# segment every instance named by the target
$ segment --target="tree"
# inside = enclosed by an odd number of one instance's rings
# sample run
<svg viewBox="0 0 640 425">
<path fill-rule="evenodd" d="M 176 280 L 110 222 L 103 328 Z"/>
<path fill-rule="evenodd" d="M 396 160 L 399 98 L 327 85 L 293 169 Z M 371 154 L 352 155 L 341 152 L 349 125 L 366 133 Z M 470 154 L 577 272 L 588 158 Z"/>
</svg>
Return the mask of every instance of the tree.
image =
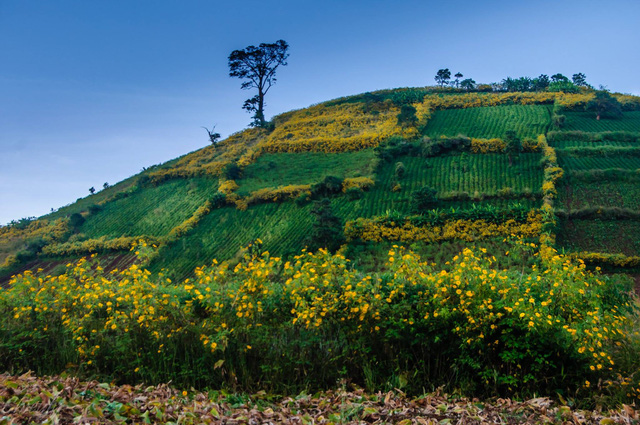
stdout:
<svg viewBox="0 0 640 425">
<path fill-rule="evenodd" d="M 550 83 L 550 79 L 548 75 L 544 74 L 541 74 L 541 75 L 534 79 L 533 81 L 534 89 L 538 91 L 543 90 L 544 90 L 548 87 Z"/>
<path fill-rule="evenodd" d="M 456 88 L 459 88 L 459 82 L 460 80 L 463 76 L 463 74 L 459 72 L 458 72 L 453 76 L 455 77 L 455 81 L 454 81 Z"/>
<path fill-rule="evenodd" d="M 107 182 L 106 181 L 103 185 L 103 189 L 106 189 L 110 187 L 109 183 Z"/>
<path fill-rule="evenodd" d="M 214 125 L 210 131 L 207 127 L 202 126 L 202 128 L 206 130 L 208 134 L 209 140 L 212 144 L 213 145 L 215 146 L 217 142 L 220 138 L 221 137 L 220 133 L 214 132 L 216 126 Z"/>
<path fill-rule="evenodd" d="M 567 77 L 560 73 L 558 73 L 551 76 L 551 82 L 555 83 L 562 82 L 569 82 L 569 80 Z"/>
<path fill-rule="evenodd" d="M 439 69 L 435 77 L 435 81 L 442 87 L 448 83 L 451 77 L 451 71 L 448 69 Z"/>
<path fill-rule="evenodd" d="M 229 77 L 237 77 L 246 80 L 241 84 L 241 89 L 258 89 L 257 95 L 245 101 L 243 109 L 254 113 L 251 126 L 264 127 L 266 123 L 264 114 L 265 96 L 276 80 L 275 74 L 278 67 L 287 65 L 288 51 L 289 45 L 283 40 L 279 40 L 274 43 L 263 43 L 256 47 L 251 45 L 241 50 L 234 50 L 229 57 Z"/>
<path fill-rule="evenodd" d="M 465 79 L 460 82 L 460 87 L 465 90 L 470 91 L 476 88 L 476 83 L 474 79 L 468 78 L 469 79 Z"/>
<path fill-rule="evenodd" d="M 608 118 L 618 118 L 622 116 L 622 107 L 618 100 L 611 96 L 610 93 L 605 90 L 600 90 L 595 93 L 595 97 L 587 103 L 586 108 L 588 110 L 595 111 L 597 120 L 601 120 L 601 117 Z"/>
<path fill-rule="evenodd" d="M 401 108 L 400 113 L 397 115 L 398 125 L 405 127 L 416 126 L 418 122 L 416 115 L 416 108 L 411 105 L 402 105 Z"/>
<path fill-rule="evenodd" d="M 589 86 L 587 82 L 586 81 L 586 75 L 583 73 L 576 73 L 578 74 L 573 74 L 572 79 L 573 83 L 577 86 L 583 87 L 587 87 Z"/>
<path fill-rule="evenodd" d="M 89 191 L 92 196 L 95 192 L 96 191 L 94 187 L 90 187 L 89 190 Z"/>
<path fill-rule="evenodd" d="M 321 200 L 315 201 L 311 213 L 315 218 L 311 231 L 307 240 L 307 246 L 314 251 L 320 248 L 325 248 L 332 252 L 337 250 L 344 242 L 344 238 L 343 227 L 341 219 L 333 213 L 330 201 L 327 197 Z"/>
<path fill-rule="evenodd" d="M 505 151 L 507 152 L 509 161 L 509 166 L 513 166 L 513 159 L 514 153 L 517 158 L 522 150 L 522 142 L 517 136 L 516 132 L 513 130 L 507 130 L 505 133 Z"/>
</svg>

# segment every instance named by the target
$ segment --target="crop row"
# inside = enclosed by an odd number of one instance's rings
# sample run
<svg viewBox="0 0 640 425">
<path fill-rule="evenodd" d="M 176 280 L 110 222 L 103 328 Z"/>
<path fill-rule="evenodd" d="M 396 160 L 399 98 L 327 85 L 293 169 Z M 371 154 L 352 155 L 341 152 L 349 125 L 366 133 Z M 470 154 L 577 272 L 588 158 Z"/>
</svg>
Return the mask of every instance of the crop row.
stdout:
<svg viewBox="0 0 640 425">
<path fill-rule="evenodd" d="M 487 138 L 503 138 L 507 130 L 515 130 L 519 137 L 535 137 L 546 132 L 549 128 L 551 123 L 550 105 L 511 105 L 507 106 L 441 110 L 436 111 L 428 122 L 424 133 L 433 138 L 441 135 L 454 136 L 465 133 L 468 137 Z"/>
<path fill-rule="evenodd" d="M 563 209 L 568 210 L 599 206 L 606 207 L 615 207 L 628 208 L 636 210 L 640 210 L 640 187 L 637 183 L 620 181 L 610 182 L 605 181 L 601 182 L 586 182 L 572 178 L 571 182 L 561 186 L 558 192 L 558 206 Z"/>
<path fill-rule="evenodd" d="M 634 156 L 583 156 L 559 155 L 560 165 L 567 171 L 597 169 L 609 169 L 616 168 L 634 170 L 640 168 L 640 157 Z"/>
<path fill-rule="evenodd" d="M 593 141 L 567 140 L 559 140 L 553 142 L 552 146 L 558 149 L 575 148 L 575 147 L 584 148 L 582 147 L 590 148 L 613 147 L 640 147 L 640 144 L 636 142 L 626 141 Z"/>
<path fill-rule="evenodd" d="M 589 220 L 573 219 L 562 222 L 557 237 L 558 245 L 571 252 L 578 251 L 624 254 L 630 256 L 640 255 L 640 221 L 636 220 Z"/>
<path fill-rule="evenodd" d="M 104 236 L 112 237 L 145 235 L 154 236 L 165 236 L 174 228 L 186 220 L 217 191 L 217 181 L 201 178 L 189 180 L 173 180 L 157 187 L 146 188 L 133 194 L 128 197 L 105 204 L 99 211 L 89 216 L 80 230 L 85 236 L 93 238 Z"/>
<path fill-rule="evenodd" d="M 617 119 L 605 119 L 597 120 L 594 112 L 566 112 L 566 123 L 563 129 L 568 130 L 578 130 L 592 132 L 619 131 L 624 131 L 637 132 L 640 128 L 640 111 L 625 111 L 622 117 Z"/>
</svg>

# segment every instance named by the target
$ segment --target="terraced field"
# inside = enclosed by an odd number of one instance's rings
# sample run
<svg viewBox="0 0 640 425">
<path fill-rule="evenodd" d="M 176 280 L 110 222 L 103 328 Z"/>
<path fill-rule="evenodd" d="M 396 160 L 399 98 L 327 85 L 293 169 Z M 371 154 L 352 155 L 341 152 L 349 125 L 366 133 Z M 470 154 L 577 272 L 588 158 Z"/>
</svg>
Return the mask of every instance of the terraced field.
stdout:
<svg viewBox="0 0 640 425">
<path fill-rule="evenodd" d="M 616 181 L 612 182 L 585 182 L 574 179 L 570 183 L 566 183 L 561 186 L 558 191 L 558 195 L 557 206 L 562 209 L 569 210 L 592 207 L 619 207 L 640 210 L 640 184 L 633 182 Z"/>
<path fill-rule="evenodd" d="M 189 180 L 176 180 L 170 181 L 157 187 L 146 188 L 127 197 L 107 204 L 98 212 L 89 216 L 79 231 L 91 238 L 103 236 L 113 237 L 146 235 L 153 236 L 164 236 L 173 228 L 191 216 L 196 209 L 217 192 L 217 180 L 198 178 Z"/>
<path fill-rule="evenodd" d="M 238 193 L 245 194 L 262 188 L 284 186 L 292 184 L 310 184 L 320 181 L 326 174 L 342 178 L 373 175 L 375 155 L 372 148 L 360 151 L 340 153 L 282 153 L 261 155 L 255 163 L 251 164 L 244 169 L 242 179 L 236 181 L 239 185 Z"/>
<path fill-rule="evenodd" d="M 635 148 L 640 147 L 640 144 L 636 142 L 610 141 L 602 141 L 594 142 L 574 140 L 559 140 L 549 144 L 558 149 L 573 148 L 581 148 L 585 147 L 589 148 L 614 147 Z"/>
<path fill-rule="evenodd" d="M 454 136 L 461 134 L 471 137 L 483 138 L 504 137 L 506 130 L 515 130 L 519 137 L 529 137 L 533 138 L 549 130 L 551 123 L 551 106 L 545 105 L 510 105 L 504 106 L 441 110 L 435 112 L 427 124 L 425 134 L 431 137 L 443 135 Z"/>
<path fill-rule="evenodd" d="M 608 156 L 582 156 L 564 155 L 560 154 L 558 157 L 560 166 L 566 170 L 576 170 L 605 169 L 616 168 L 634 170 L 640 168 L 640 157 L 636 156 L 620 156 L 616 155 Z"/>
<path fill-rule="evenodd" d="M 566 123 L 563 130 L 578 130 L 588 132 L 623 131 L 637 132 L 640 128 L 640 111 L 627 111 L 623 113 L 623 117 L 618 119 L 605 119 L 597 120 L 594 112 L 566 112 Z"/>
<path fill-rule="evenodd" d="M 632 220 L 568 220 L 560 226 L 560 230 L 557 234 L 557 241 L 560 246 L 569 252 L 578 251 L 585 251 L 607 253 L 618 253 L 632 256 L 640 255 L 640 221 Z"/>
</svg>

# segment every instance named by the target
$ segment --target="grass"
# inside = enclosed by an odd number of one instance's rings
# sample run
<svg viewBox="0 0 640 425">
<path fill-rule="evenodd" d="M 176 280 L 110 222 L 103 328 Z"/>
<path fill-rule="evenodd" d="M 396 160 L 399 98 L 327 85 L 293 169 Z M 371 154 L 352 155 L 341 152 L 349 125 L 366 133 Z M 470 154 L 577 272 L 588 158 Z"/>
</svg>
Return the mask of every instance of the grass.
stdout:
<svg viewBox="0 0 640 425">
<path fill-rule="evenodd" d="M 164 236 L 173 228 L 191 216 L 193 212 L 217 191 L 217 181 L 203 178 L 187 180 L 173 180 L 156 187 L 145 188 L 125 198 L 105 204 L 101 211 L 89 216 L 79 231 L 90 238 L 105 236 L 112 237 L 145 235 L 154 236 Z"/>
<path fill-rule="evenodd" d="M 566 123 L 563 129 L 568 131 L 573 130 L 578 130 L 588 132 L 623 131 L 637 132 L 640 131 L 640 111 L 628 111 L 623 113 L 623 117 L 618 119 L 605 119 L 597 120 L 594 112 L 566 112 Z"/>
<path fill-rule="evenodd" d="M 440 110 L 435 112 L 426 127 L 425 134 L 431 137 L 443 135 L 452 136 L 463 134 L 469 137 L 485 138 L 504 137 L 506 131 L 511 129 L 516 131 L 519 137 L 535 137 L 549 130 L 551 123 L 551 114 L 550 106 L 544 105 L 511 105 L 507 106 L 486 107 L 462 109 Z"/>
<path fill-rule="evenodd" d="M 256 162 L 247 166 L 243 172 L 243 177 L 236 181 L 239 185 L 238 193 L 245 194 L 263 188 L 284 186 L 294 184 L 311 184 L 321 180 L 328 175 L 344 178 L 348 177 L 369 176 L 375 172 L 372 168 L 375 154 L 371 148 L 362 151 L 339 153 L 286 153 L 266 154 L 258 158 Z"/>
<path fill-rule="evenodd" d="M 627 255 L 640 255 L 640 221 L 630 220 L 569 220 L 562 224 L 560 230 L 557 234 L 557 242 L 559 247 L 569 251 L 586 251 L 606 253 L 619 253 Z"/>
<path fill-rule="evenodd" d="M 577 180 L 572 180 L 570 184 L 564 184 L 559 187 L 557 205 L 559 208 L 567 210 L 601 206 L 604 207 L 619 207 L 640 210 L 640 185 L 637 183 L 620 181 L 614 182 L 585 182 Z"/>
</svg>

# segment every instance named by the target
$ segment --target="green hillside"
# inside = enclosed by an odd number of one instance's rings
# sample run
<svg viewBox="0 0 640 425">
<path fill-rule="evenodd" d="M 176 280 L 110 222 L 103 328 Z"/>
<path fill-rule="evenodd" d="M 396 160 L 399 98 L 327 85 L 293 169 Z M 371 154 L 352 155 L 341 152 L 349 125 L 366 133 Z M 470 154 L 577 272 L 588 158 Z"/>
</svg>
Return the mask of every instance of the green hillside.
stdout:
<svg viewBox="0 0 640 425">
<path fill-rule="evenodd" d="M 221 141 L 147 170 L 40 218 L 18 220 L 0 230 L 0 361 L 14 374 L 34 369 L 39 375 L 69 373 L 116 382 L 154 384 L 170 381 L 182 387 L 287 394 L 353 386 L 384 394 L 394 389 L 418 396 L 428 389 L 479 397 L 537 397 L 558 394 L 558 399 L 606 407 L 640 398 L 638 312 L 633 289 L 640 285 L 640 98 L 617 94 L 623 115 L 599 120 L 586 108 L 595 92 L 465 92 L 453 89 L 416 88 L 380 91 L 342 98 L 276 116 L 266 127 L 242 130 Z M 122 408 L 109 401 L 103 412 Z M 359 419 L 372 419 L 366 411 L 356 412 Z"/>
<path fill-rule="evenodd" d="M 606 226 L 619 224 L 611 211 L 607 222 L 591 222 L 591 215 L 574 219 L 573 211 L 605 207 L 639 211 L 638 174 L 640 167 L 640 123 L 636 97 L 616 95 L 625 103 L 621 118 L 596 120 L 594 113 L 581 110 L 593 94 L 587 90 L 580 94 L 539 92 L 511 93 L 444 93 L 418 88 L 381 91 L 343 98 L 275 116 L 270 129 L 253 128 L 236 133 L 225 140 L 143 172 L 36 220 L 0 228 L 0 275 L 6 278 L 19 269 L 91 254 L 124 254 L 137 240 L 146 240 L 158 248 L 144 260 L 153 271 L 167 270 L 175 279 L 190 276 L 196 267 L 216 259 L 237 261 L 244 247 L 257 239 L 274 255 L 293 256 L 307 246 L 316 225 L 313 203 L 327 196 L 343 230 L 359 219 L 393 218 L 397 221 L 428 212 L 446 227 L 462 219 L 455 232 L 443 234 L 430 242 L 432 247 L 453 241 L 503 240 L 504 233 L 467 235 L 463 232 L 477 220 L 510 211 L 514 204 L 535 211 L 546 204 L 565 214 L 556 222 L 558 248 L 580 255 L 584 252 L 607 252 L 609 241 L 628 256 L 638 255 L 635 218 L 626 218 L 619 228 L 627 231 L 626 239 L 611 235 Z M 388 230 L 387 243 L 396 238 L 412 244 L 427 227 L 422 226 L 406 235 L 407 230 Z M 417 207 L 415 194 L 424 187 L 434 189 L 437 200 L 426 207 Z M 507 134 L 511 129 L 523 147 L 509 152 Z M 411 106 L 413 118 L 403 121 L 398 118 L 402 107 Z M 346 242 L 349 248 L 366 241 L 367 235 Z M 553 123 L 556 112 L 566 116 L 563 126 Z M 554 164 L 563 171 L 551 171 Z"/>
</svg>

